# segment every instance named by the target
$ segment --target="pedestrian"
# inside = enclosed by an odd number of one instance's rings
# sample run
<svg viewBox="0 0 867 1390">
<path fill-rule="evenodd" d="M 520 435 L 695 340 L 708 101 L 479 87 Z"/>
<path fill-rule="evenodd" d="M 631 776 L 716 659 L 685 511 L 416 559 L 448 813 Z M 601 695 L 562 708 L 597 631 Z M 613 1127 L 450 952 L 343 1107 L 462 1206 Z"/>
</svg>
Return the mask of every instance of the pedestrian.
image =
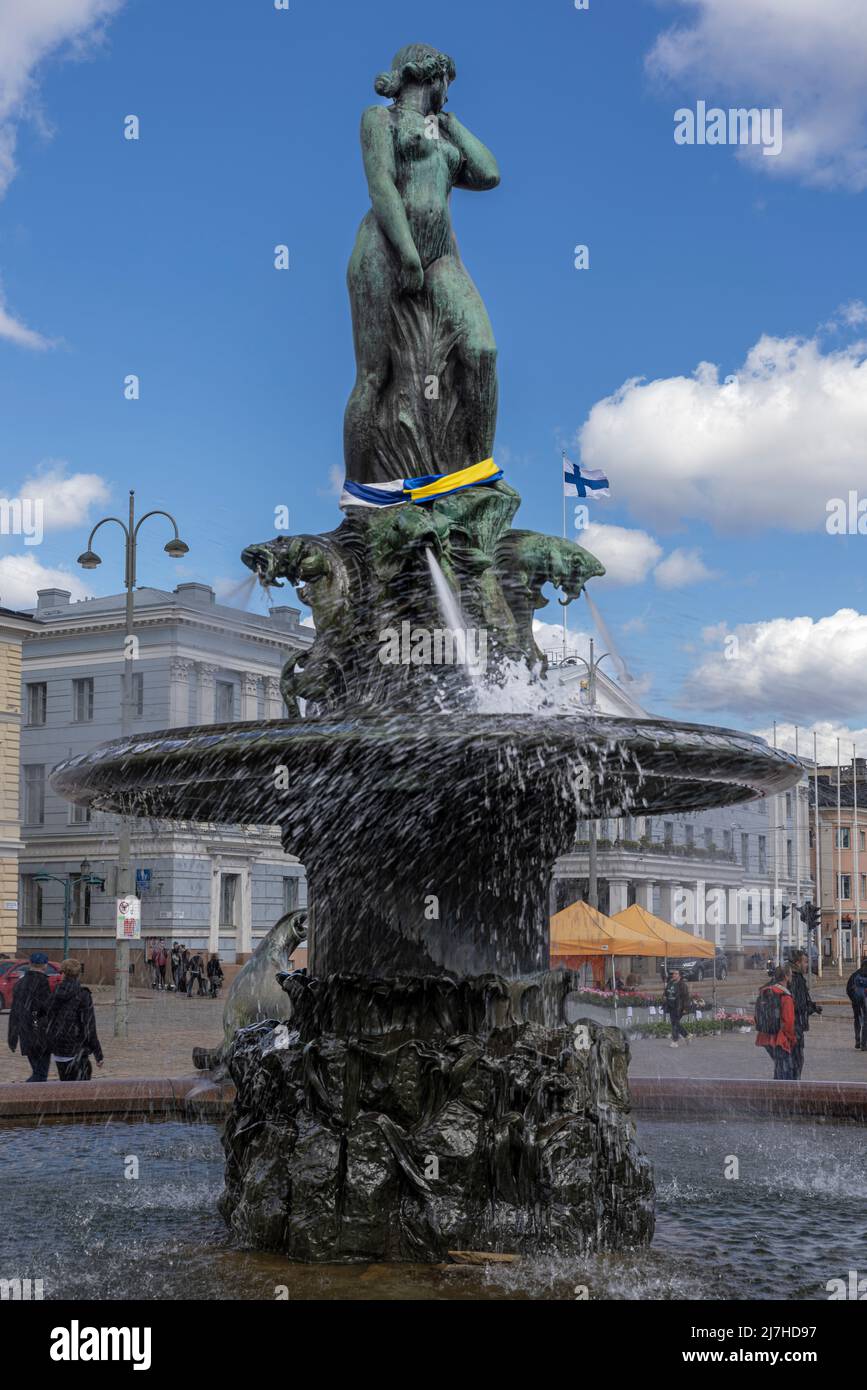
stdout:
<svg viewBox="0 0 867 1390">
<path fill-rule="evenodd" d="M 187 987 L 188 997 L 192 997 L 194 986 L 197 982 L 199 998 L 206 993 L 204 982 L 205 976 L 205 968 L 203 959 L 200 953 L 196 952 L 190 956 Z"/>
<path fill-rule="evenodd" d="M 8 1044 L 13 1054 L 19 1043 L 21 1052 L 28 1060 L 32 1071 L 27 1082 L 47 1082 L 50 1060 L 50 1051 L 45 1042 L 45 1018 L 51 997 L 49 982 L 44 972 L 49 959 L 45 953 L 36 950 L 29 955 L 29 968 L 14 986 L 8 1026 Z"/>
<path fill-rule="evenodd" d="M 797 1041 L 794 1001 L 790 989 L 792 970 L 790 964 L 783 964 L 776 968 L 773 981 L 760 990 L 755 1006 L 756 1046 L 763 1046 L 774 1062 L 774 1079 L 793 1080 L 791 1053 Z"/>
<path fill-rule="evenodd" d="M 57 1068 L 59 1079 L 63 1082 L 69 1081 L 90 1080 L 92 1073 L 89 1056 L 94 1055 L 98 1067 L 102 1067 L 104 1058 L 97 1032 L 91 991 L 80 983 L 81 963 L 74 959 L 66 959 L 61 964 L 62 980 L 51 999 L 46 1020 L 46 1040 Z"/>
<path fill-rule="evenodd" d="M 675 968 L 670 971 L 664 994 L 664 1007 L 669 1016 L 672 1036 L 671 1047 L 677 1047 L 680 1036 L 689 1042 L 689 1036 L 681 1021 L 684 1014 L 688 1012 L 691 1006 L 691 999 L 688 985 L 680 970 Z"/>
<path fill-rule="evenodd" d="M 165 943 L 161 938 L 157 944 L 154 954 L 154 961 L 158 977 L 157 982 L 157 988 L 160 990 L 166 990 L 166 966 L 168 958 Z"/>
<path fill-rule="evenodd" d="M 187 978 L 189 969 L 190 953 L 185 945 L 181 943 L 180 950 L 180 955 L 178 985 L 179 992 L 183 993 L 187 993 Z"/>
<path fill-rule="evenodd" d="M 792 972 L 791 989 L 794 1004 L 796 1043 L 791 1053 L 792 1065 L 792 1079 L 800 1079 L 804 1063 L 805 1032 L 809 1030 L 809 1018 L 813 1015 L 821 1015 L 823 1009 L 814 1002 L 810 994 L 806 976 L 807 966 L 807 952 L 797 948 L 792 954 L 791 959 Z"/>
<path fill-rule="evenodd" d="M 172 981 L 172 987 L 176 992 L 179 988 L 180 958 L 180 949 L 178 941 L 173 941 L 169 957 L 169 962 Z"/>
<path fill-rule="evenodd" d="M 221 963 L 217 953 L 209 957 L 207 964 L 207 973 L 209 984 L 210 995 L 213 999 L 218 997 L 219 990 L 222 986 L 224 977 Z"/>
<path fill-rule="evenodd" d="M 852 973 L 847 982 L 846 991 L 852 1005 L 853 1010 L 855 1034 L 855 1045 L 856 1049 L 867 1051 L 867 956 L 863 957 L 857 970 Z"/>
</svg>

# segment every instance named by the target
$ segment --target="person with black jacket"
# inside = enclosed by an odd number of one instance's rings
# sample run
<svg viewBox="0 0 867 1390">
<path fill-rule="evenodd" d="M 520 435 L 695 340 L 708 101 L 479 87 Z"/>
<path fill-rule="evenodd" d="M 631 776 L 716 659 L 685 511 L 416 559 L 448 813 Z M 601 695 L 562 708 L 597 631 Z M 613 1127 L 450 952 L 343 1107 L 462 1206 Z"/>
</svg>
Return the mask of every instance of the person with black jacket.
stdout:
<svg viewBox="0 0 867 1390">
<path fill-rule="evenodd" d="M 211 998 L 216 998 L 224 978 L 222 966 L 217 953 L 209 957 L 206 968 L 209 982 L 209 990 Z"/>
<path fill-rule="evenodd" d="M 188 997 L 192 997 L 194 984 L 198 982 L 198 996 L 203 996 L 206 992 L 204 984 L 205 972 L 204 962 L 200 953 L 195 952 L 190 955 L 189 960 L 187 983 L 187 989 Z"/>
<path fill-rule="evenodd" d="M 823 1009 L 812 1000 L 805 975 L 807 960 L 806 951 L 795 951 L 791 958 L 792 974 L 790 989 L 794 1004 L 796 1041 L 791 1052 L 792 1079 L 800 1079 L 804 1063 L 804 1052 L 805 1034 L 809 1029 L 809 1017 L 815 1014 L 820 1016 Z"/>
<path fill-rule="evenodd" d="M 683 1037 L 689 1043 L 689 1036 L 681 1021 L 683 1015 L 689 1011 L 691 1004 L 689 988 L 679 969 L 673 969 L 670 973 L 664 991 L 664 1007 L 670 1018 L 672 1036 L 671 1047 L 677 1047 L 679 1038 Z"/>
<path fill-rule="evenodd" d="M 847 982 L 846 991 L 852 1005 L 853 1010 L 855 1033 L 855 1048 L 867 1051 L 867 955 L 861 961 L 857 970 L 852 973 Z"/>
<path fill-rule="evenodd" d="M 90 991 L 80 983 L 81 964 L 77 960 L 67 959 L 61 963 L 62 981 L 52 997 L 46 1020 L 46 1039 L 61 1081 L 89 1080 L 92 1074 L 90 1059 L 91 1054 L 95 1057 L 98 1068 L 103 1066 L 103 1052 L 97 1035 L 93 1003 Z"/>
<path fill-rule="evenodd" d="M 45 1017 L 51 997 L 50 985 L 43 970 L 49 959 L 43 952 L 36 951 L 30 954 L 30 967 L 14 986 L 8 1028 L 8 1044 L 13 1054 L 18 1045 L 31 1066 L 31 1075 L 27 1078 L 28 1082 L 47 1082 L 51 1050 L 46 1046 L 44 1032 Z"/>
</svg>

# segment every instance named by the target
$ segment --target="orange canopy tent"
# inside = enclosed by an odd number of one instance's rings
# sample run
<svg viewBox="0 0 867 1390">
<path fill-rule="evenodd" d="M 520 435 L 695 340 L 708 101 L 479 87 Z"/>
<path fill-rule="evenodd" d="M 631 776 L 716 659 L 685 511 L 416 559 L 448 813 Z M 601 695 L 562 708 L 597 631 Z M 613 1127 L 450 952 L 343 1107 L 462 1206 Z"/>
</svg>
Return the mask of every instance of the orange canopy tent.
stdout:
<svg viewBox="0 0 867 1390">
<path fill-rule="evenodd" d="M 653 914 L 637 903 L 614 915 L 611 921 L 654 941 L 654 948 L 640 953 L 654 956 L 675 957 L 693 956 L 703 958 L 713 958 L 715 954 L 714 943 L 680 929 Z"/>
<path fill-rule="evenodd" d="M 583 901 L 572 904 L 550 918 L 550 955 L 552 964 L 575 968 L 588 962 L 593 966 L 594 981 L 601 986 L 604 982 L 604 957 L 648 955 L 658 954 L 659 942 L 657 938 L 636 931 L 629 926 L 606 916 Z"/>
</svg>

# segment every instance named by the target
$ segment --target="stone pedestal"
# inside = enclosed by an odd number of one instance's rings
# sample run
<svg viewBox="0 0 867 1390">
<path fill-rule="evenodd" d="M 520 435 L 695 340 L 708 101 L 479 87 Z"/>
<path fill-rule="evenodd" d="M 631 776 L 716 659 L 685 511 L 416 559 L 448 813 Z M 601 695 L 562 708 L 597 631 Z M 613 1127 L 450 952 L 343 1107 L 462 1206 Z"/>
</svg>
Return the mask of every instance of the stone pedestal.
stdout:
<svg viewBox="0 0 867 1390">
<path fill-rule="evenodd" d="M 559 1021 L 572 974 L 555 972 L 520 982 L 489 976 L 455 982 L 442 977 L 384 979 L 340 975 L 321 980 L 290 976 L 283 985 L 292 996 L 293 1016 L 289 1025 L 261 1024 L 237 1033 L 228 1063 L 238 1095 L 225 1131 L 226 1184 L 220 1208 L 235 1236 L 257 1248 L 275 1249 L 299 1261 L 440 1261 L 454 1249 L 515 1253 L 584 1253 L 648 1243 L 654 1228 L 651 1166 L 639 1152 L 628 1110 L 628 1045 L 620 1031 L 588 1021 L 571 1028 Z"/>
</svg>

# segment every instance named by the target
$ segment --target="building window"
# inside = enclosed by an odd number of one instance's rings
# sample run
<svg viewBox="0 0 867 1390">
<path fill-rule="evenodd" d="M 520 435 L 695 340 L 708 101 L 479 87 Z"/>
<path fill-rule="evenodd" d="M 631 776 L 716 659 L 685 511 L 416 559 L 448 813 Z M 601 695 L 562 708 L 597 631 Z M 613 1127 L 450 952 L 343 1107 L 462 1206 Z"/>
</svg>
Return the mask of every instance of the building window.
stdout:
<svg viewBox="0 0 867 1390">
<path fill-rule="evenodd" d="M 729 854 L 733 853 L 733 836 L 731 830 L 724 830 L 723 835 L 723 843 L 725 852 Z"/>
<path fill-rule="evenodd" d="M 235 928 L 237 924 L 237 906 L 239 886 L 239 874 L 222 874 L 220 888 L 220 911 L 219 924 L 221 928 Z"/>
<path fill-rule="evenodd" d="M 75 722 L 91 722 L 93 718 L 94 696 L 94 678 L 82 678 L 73 680 L 73 718 Z"/>
<path fill-rule="evenodd" d="M 792 795 L 788 791 L 785 795 L 785 812 L 787 821 L 791 819 L 792 815 Z"/>
<path fill-rule="evenodd" d="M 663 825 L 663 837 L 665 845 L 672 845 L 674 841 L 674 824 L 670 821 L 665 821 Z"/>
<path fill-rule="evenodd" d="M 44 824 L 45 816 L 45 765 L 26 765 L 23 770 L 24 776 L 24 789 L 23 804 L 24 824 L 30 826 L 40 826 Z"/>
<path fill-rule="evenodd" d="M 709 827 L 704 829 L 704 840 L 706 850 L 710 852 L 714 850 L 715 846 L 714 839 L 714 833 L 712 828 Z"/>
<path fill-rule="evenodd" d="M 835 830 L 835 834 L 834 841 L 836 849 L 844 849 L 849 850 L 851 847 L 850 827 L 841 827 Z"/>
<path fill-rule="evenodd" d="M 22 879 L 22 923 L 25 928 L 41 928 L 43 921 L 43 901 L 42 884 L 30 875 L 24 875 Z"/>
<path fill-rule="evenodd" d="M 70 823 L 73 825 L 85 825 L 91 823 L 91 809 L 89 806 L 75 805 L 71 805 L 70 810 Z"/>
<path fill-rule="evenodd" d="M 235 702 L 234 698 L 235 688 L 233 682 L 219 681 L 215 683 L 216 708 L 215 715 L 217 723 L 225 723 L 234 721 L 234 710 Z"/>
<path fill-rule="evenodd" d="M 741 833 L 741 861 L 743 866 L 747 868 L 749 860 L 749 835 L 745 833 Z"/>
<path fill-rule="evenodd" d="M 849 900 L 851 897 L 851 880 L 849 874 L 840 874 L 838 877 L 838 898 L 841 900 Z"/>
<path fill-rule="evenodd" d="M 299 879 L 295 876 L 284 876 L 282 881 L 283 885 L 283 912 L 285 913 L 297 909 L 299 896 Z"/>
<path fill-rule="evenodd" d="M 144 677 L 143 673 L 133 673 L 131 680 L 131 700 L 132 714 L 134 718 L 142 718 L 144 714 Z"/>
<path fill-rule="evenodd" d="M 72 916 L 74 922 L 83 927 L 89 927 L 91 923 L 91 884 L 85 884 L 83 893 L 81 880 L 74 882 L 72 896 Z"/>
<path fill-rule="evenodd" d="M 793 845 L 791 840 L 787 840 L 786 845 L 787 875 L 790 880 L 793 876 L 794 871 L 793 862 Z"/>
<path fill-rule="evenodd" d="M 859 849 L 864 852 L 865 849 L 865 833 L 862 829 L 859 832 Z"/>
<path fill-rule="evenodd" d="M 758 848 L 759 872 L 766 873 L 768 868 L 767 851 L 767 837 L 763 835 L 758 835 Z"/>
<path fill-rule="evenodd" d="M 47 684 L 43 682 L 28 683 L 26 688 L 27 692 L 26 718 L 28 725 L 42 725 L 46 724 L 47 702 Z"/>
<path fill-rule="evenodd" d="M 695 834 L 694 827 L 691 825 L 685 825 L 685 843 L 688 848 L 694 848 Z"/>
</svg>

